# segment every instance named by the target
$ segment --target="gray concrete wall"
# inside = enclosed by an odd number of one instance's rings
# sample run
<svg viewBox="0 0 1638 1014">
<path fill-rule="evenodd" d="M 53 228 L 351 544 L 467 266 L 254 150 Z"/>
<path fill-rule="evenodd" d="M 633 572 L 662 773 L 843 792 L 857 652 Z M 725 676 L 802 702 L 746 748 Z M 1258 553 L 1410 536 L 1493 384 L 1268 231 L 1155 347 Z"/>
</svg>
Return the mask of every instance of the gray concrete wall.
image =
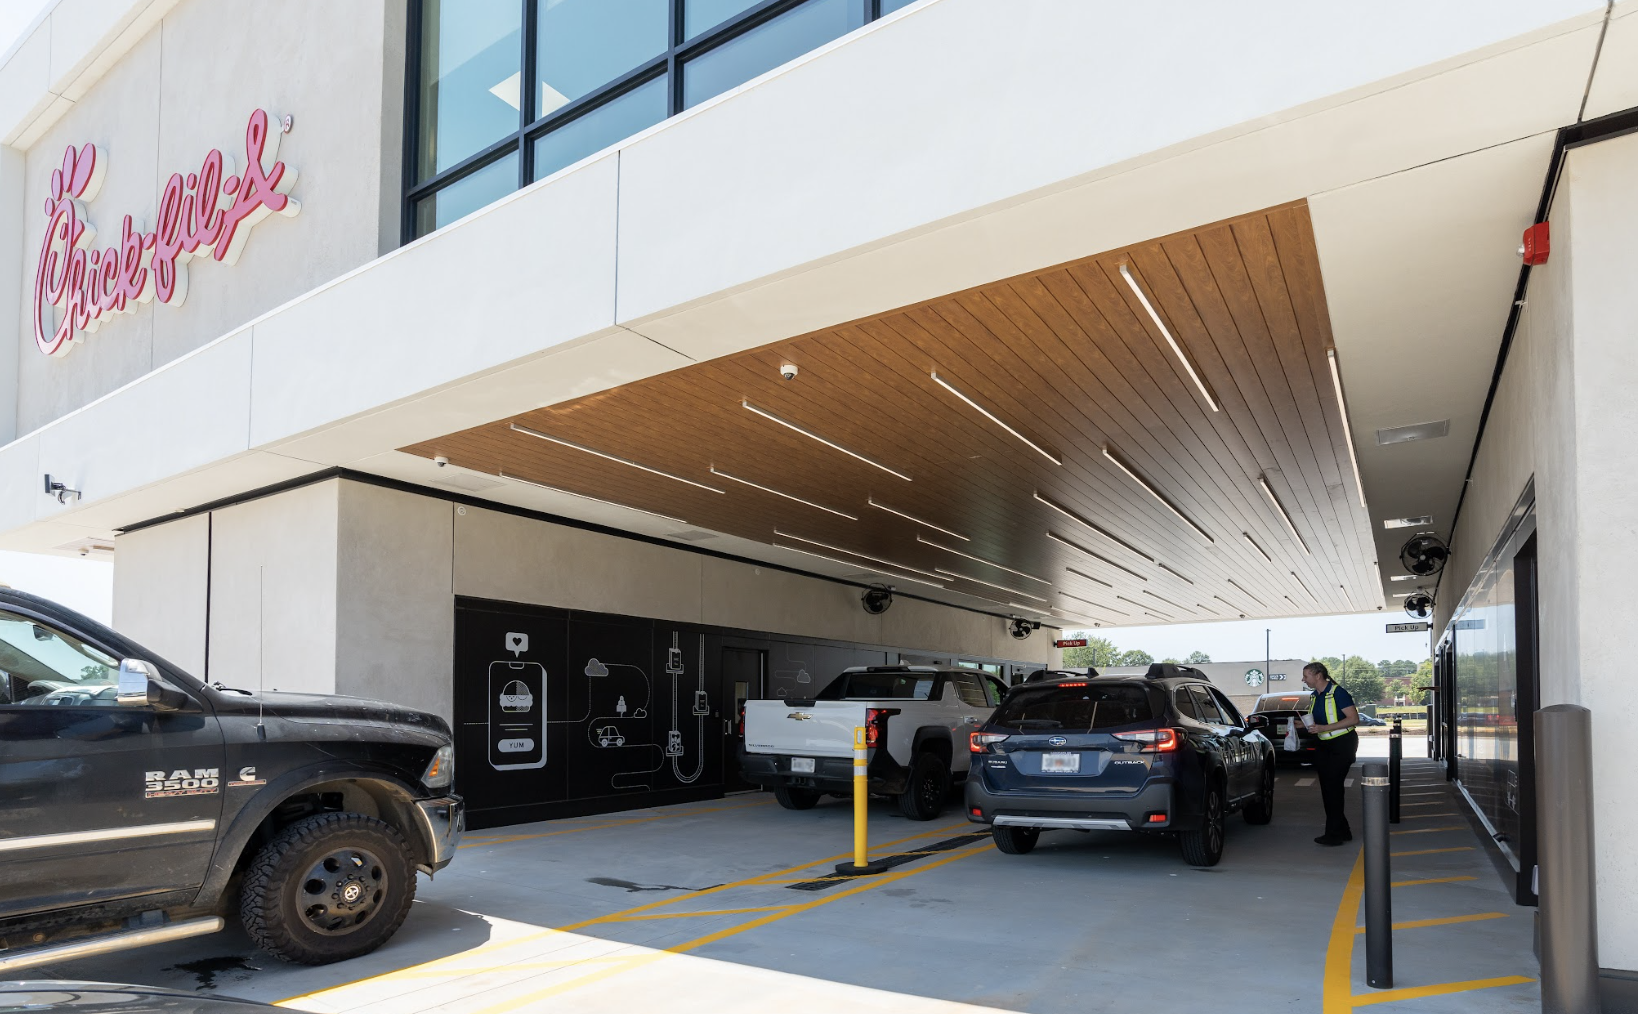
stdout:
<svg viewBox="0 0 1638 1014">
<path fill-rule="evenodd" d="M 207 679 L 205 657 L 211 518 L 207 515 L 200 515 L 116 536 L 112 620 L 115 628 L 196 677 Z"/>
<path fill-rule="evenodd" d="M 217 147 L 242 168 L 246 120 L 256 108 L 294 116 L 293 132 L 281 138 L 279 156 L 300 173 L 293 193 L 303 207 L 296 219 L 273 215 L 256 227 L 234 267 L 197 257 L 189 265 L 190 285 L 183 306 L 148 304 L 132 315 L 114 315 L 67 356 L 46 358 L 33 348 L 28 307 L 14 308 L 2 319 L 8 339 L 0 354 L 7 355 L 12 321 L 23 338 L 12 357 L 21 379 L 17 404 L 3 425 L 26 433 L 360 265 L 396 244 L 402 139 L 404 5 L 388 0 L 233 0 L 184 0 L 124 54 L 87 93 L 25 153 L 22 230 L 4 233 L 0 310 L 6 310 L 5 286 L 18 282 L 30 294 L 45 218 L 38 212 L 66 146 L 94 143 L 108 162 L 102 191 L 86 208 L 104 246 L 118 237 L 122 216 L 132 215 L 138 227 L 152 228 L 163 185 L 172 173 L 196 171 L 206 152 Z M 5 166 L 0 163 L 0 222 L 4 222 Z M 21 269 L 7 258 L 20 249 Z"/>
</svg>

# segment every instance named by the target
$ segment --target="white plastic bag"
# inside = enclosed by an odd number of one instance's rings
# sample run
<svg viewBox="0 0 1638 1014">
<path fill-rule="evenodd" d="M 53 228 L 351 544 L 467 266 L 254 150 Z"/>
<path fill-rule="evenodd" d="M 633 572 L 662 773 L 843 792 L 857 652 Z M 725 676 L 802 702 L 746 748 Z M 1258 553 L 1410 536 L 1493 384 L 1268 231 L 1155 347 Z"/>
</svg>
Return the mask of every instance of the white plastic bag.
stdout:
<svg viewBox="0 0 1638 1014">
<path fill-rule="evenodd" d="M 1287 728 L 1283 743 L 1283 749 L 1289 753 L 1295 753 L 1299 751 L 1300 747 L 1300 743 L 1296 728 L 1296 719 L 1290 719 L 1287 724 Z"/>
</svg>

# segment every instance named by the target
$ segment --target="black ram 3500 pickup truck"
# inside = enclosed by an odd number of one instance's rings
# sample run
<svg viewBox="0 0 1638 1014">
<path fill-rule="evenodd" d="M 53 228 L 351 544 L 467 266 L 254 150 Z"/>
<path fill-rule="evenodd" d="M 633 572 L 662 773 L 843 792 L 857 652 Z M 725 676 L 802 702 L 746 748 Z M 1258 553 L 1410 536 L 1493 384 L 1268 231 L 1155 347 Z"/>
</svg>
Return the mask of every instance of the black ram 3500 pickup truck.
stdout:
<svg viewBox="0 0 1638 1014">
<path fill-rule="evenodd" d="M 368 953 L 392 936 L 414 899 L 417 871 L 430 875 L 449 863 L 464 827 L 463 801 L 452 793 L 454 758 L 450 729 L 442 718 L 394 705 L 348 697 L 241 690 L 202 683 L 99 623 L 38 597 L 0 588 L 0 979 L 14 978 L 13 970 L 216 931 L 235 911 L 258 946 L 287 961 L 319 965 Z"/>
</svg>

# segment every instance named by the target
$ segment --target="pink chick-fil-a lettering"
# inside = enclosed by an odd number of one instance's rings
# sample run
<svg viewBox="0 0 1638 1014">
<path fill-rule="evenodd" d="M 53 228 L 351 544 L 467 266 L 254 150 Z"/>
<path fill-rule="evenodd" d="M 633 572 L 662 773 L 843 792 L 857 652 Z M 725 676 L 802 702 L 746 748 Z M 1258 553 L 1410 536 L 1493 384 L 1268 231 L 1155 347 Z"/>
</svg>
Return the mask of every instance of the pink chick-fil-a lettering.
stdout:
<svg viewBox="0 0 1638 1014">
<path fill-rule="evenodd" d="M 53 171 L 44 211 L 47 221 L 36 268 L 32 313 L 37 349 L 48 355 L 65 355 L 84 334 L 96 331 L 104 318 L 133 311 L 152 300 L 181 306 L 188 292 L 188 260 L 203 255 L 228 264 L 235 264 L 254 225 L 273 212 L 293 218 L 301 206 L 288 196 L 298 173 L 276 158 L 279 135 L 270 130 L 267 112 L 258 109 L 250 116 L 245 135 L 245 169 L 240 176 L 220 150 L 209 150 L 196 171 L 171 175 L 160 193 L 153 230 L 142 231 L 127 214 L 115 242 L 104 248 L 95 248 L 96 231 L 87 218 L 84 205 L 96 196 L 105 166 L 99 151 L 91 144 L 66 149 L 61 167 Z"/>
</svg>

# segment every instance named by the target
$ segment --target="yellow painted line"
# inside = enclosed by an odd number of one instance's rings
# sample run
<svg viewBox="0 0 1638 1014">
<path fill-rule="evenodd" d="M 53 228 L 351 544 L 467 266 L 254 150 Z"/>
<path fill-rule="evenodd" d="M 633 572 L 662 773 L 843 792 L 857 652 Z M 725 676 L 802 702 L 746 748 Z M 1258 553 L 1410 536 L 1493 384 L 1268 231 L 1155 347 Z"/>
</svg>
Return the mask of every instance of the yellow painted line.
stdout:
<svg viewBox="0 0 1638 1014">
<path fill-rule="evenodd" d="M 989 849 L 988 843 L 969 849 L 951 853 L 944 858 L 896 873 L 876 875 L 867 882 L 846 888 L 832 895 L 789 907 L 788 911 L 756 919 L 661 950 L 635 956 L 627 965 L 608 968 L 487 1007 L 474 1014 L 504 1014 L 531 1006 L 542 1000 L 614 975 L 650 964 L 669 954 L 680 954 L 814 908 L 948 864 Z"/>
<path fill-rule="evenodd" d="M 561 932 L 568 932 L 601 922 L 622 921 L 619 917 L 631 915 L 678 902 L 745 886 L 760 886 L 769 880 L 852 858 L 851 851 L 801 865 L 790 867 L 670 898 L 562 927 L 544 929 L 508 940 L 489 943 L 470 950 L 399 969 L 360 978 L 277 1001 L 275 1005 L 319 997 L 330 992 L 414 972 L 418 976 L 435 966 L 445 967 L 448 963 L 542 939 Z M 876 849 L 886 849 L 906 842 L 947 833 L 969 824 L 964 822 L 882 843 Z"/>
<path fill-rule="evenodd" d="M 1353 1006 L 1360 1006 L 1401 1001 L 1497 987 L 1528 984 L 1537 981 L 1532 978 L 1521 976 L 1504 977 L 1408 988 L 1395 989 L 1360 995 L 1353 998 Z"/>
<path fill-rule="evenodd" d="M 1473 846 L 1462 846 L 1446 848 L 1421 850 L 1391 852 L 1390 857 L 1402 857 L 1450 853 L 1475 850 Z"/>
<path fill-rule="evenodd" d="M 1464 825 L 1460 826 L 1452 826 L 1433 828 L 1414 829 L 1397 831 L 1391 831 L 1390 835 L 1401 835 L 1431 833 L 1464 830 L 1468 830 L 1467 826 Z"/>
<path fill-rule="evenodd" d="M 1363 854 L 1361 849 L 1356 858 L 1339 903 L 1326 952 L 1322 992 L 1323 999 L 1322 1008 L 1323 1014 L 1348 1014 L 1352 1007 L 1351 965 L 1355 934 L 1354 929 L 1364 887 Z"/>
<path fill-rule="evenodd" d="M 792 906 L 786 905 L 778 905 L 747 908 L 680 912 L 638 915 L 628 917 L 618 921 L 641 921 L 730 915 L 778 911 Z"/>
<path fill-rule="evenodd" d="M 1446 883 L 1473 881 L 1478 878 L 1471 876 L 1453 876 L 1447 877 L 1392 882 L 1390 887 L 1402 887 Z"/>
<path fill-rule="evenodd" d="M 1506 918 L 1506 913 L 1493 912 L 1477 914 L 1400 922 L 1392 923 L 1391 930 L 1398 930 L 1422 928 Z M 1366 933 L 1366 926 L 1356 926 L 1355 933 Z"/>
</svg>

